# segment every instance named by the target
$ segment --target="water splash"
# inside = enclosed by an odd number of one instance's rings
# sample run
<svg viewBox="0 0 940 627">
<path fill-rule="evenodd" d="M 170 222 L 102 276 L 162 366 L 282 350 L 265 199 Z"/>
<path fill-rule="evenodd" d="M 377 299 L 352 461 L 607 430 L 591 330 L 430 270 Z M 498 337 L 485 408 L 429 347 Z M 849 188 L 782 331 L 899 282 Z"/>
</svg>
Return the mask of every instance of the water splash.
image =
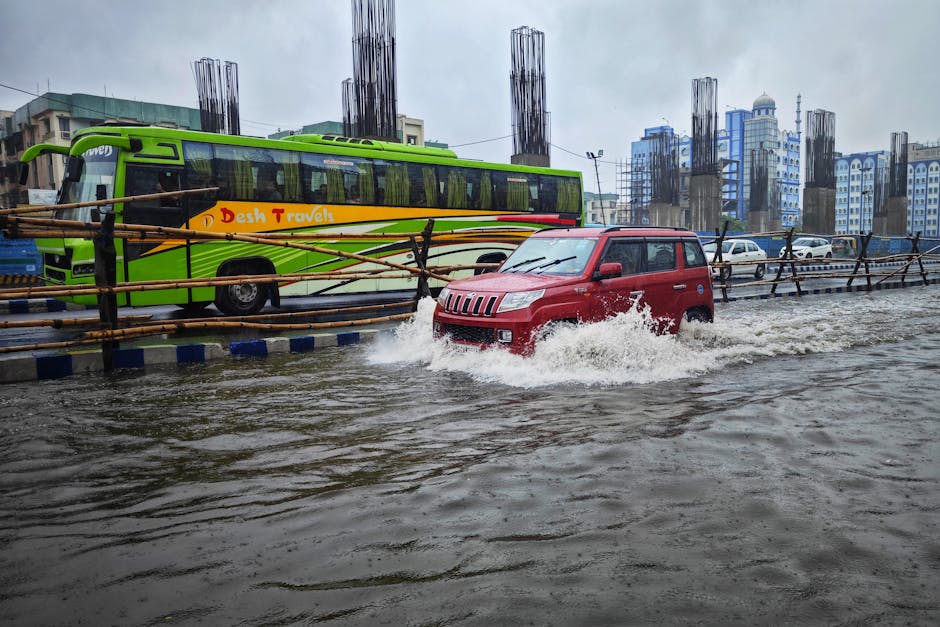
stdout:
<svg viewBox="0 0 940 627">
<path fill-rule="evenodd" d="M 939 332 L 940 294 L 935 290 L 911 290 L 919 293 L 887 293 L 765 301 L 747 301 L 718 306 L 715 323 L 683 323 L 677 335 L 655 335 L 649 310 L 639 308 L 595 324 L 562 326 L 550 336 L 538 340 L 533 357 L 524 358 L 499 348 L 480 350 L 432 338 L 433 299 L 423 299 L 414 318 L 397 327 L 394 337 L 375 344 L 368 359 L 374 364 L 421 363 L 430 371 L 462 373 L 482 382 L 493 382 L 524 388 L 564 384 L 597 385 L 641 384 L 693 377 L 715 370 L 778 356 L 844 351 L 854 346 L 897 341 L 926 332 Z M 898 316 L 911 319 L 910 329 L 898 328 Z"/>
</svg>

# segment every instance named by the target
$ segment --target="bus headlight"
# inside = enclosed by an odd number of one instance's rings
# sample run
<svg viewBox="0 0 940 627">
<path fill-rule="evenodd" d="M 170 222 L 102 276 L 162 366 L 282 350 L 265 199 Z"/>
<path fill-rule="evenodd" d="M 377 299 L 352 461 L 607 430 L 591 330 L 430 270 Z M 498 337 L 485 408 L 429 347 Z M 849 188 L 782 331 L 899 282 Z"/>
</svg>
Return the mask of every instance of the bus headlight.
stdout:
<svg viewBox="0 0 940 627">
<path fill-rule="evenodd" d="M 525 292 L 509 292 L 503 298 L 497 310 L 498 313 L 521 309 L 529 306 L 543 296 L 545 289 Z"/>
</svg>

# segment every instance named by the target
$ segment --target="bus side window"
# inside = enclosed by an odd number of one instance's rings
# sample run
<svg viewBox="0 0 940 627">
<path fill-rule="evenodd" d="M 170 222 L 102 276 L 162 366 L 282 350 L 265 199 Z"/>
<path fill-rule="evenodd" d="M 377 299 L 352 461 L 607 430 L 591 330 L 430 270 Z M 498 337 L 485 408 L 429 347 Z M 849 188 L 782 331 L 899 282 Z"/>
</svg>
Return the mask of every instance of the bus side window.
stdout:
<svg viewBox="0 0 940 627">
<path fill-rule="evenodd" d="M 176 227 L 182 226 L 185 222 L 180 205 L 180 199 L 169 198 L 142 200 L 126 203 L 124 207 L 123 223 L 143 224 Z M 161 191 L 172 191 L 180 189 L 181 172 L 179 168 L 170 168 L 129 164 L 126 169 L 125 190 L 126 195 L 134 196 L 157 193 Z"/>
<path fill-rule="evenodd" d="M 540 210 L 544 212 L 551 213 L 559 210 L 557 201 L 559 190 L 558 192 L 557 178 L 550 176 L 543 175 L 539 177 L 540 179 L 540 192 L 539 196 L 542 202 Z"/>
<path fill-rule="evenodd" d="M 212 170 L 213 156 L 212 145 L 199 142 L 192 142 L 184 141 L 183 146 L 184 163 L 183 184 L 183 189 L 197 189 L 217 186 Z M 206 193 L 186 195 L 183 205 L 189 207 L 190 217 L 198 214 L 208 209 L 219 195 L 210 191 Z"/>
</svg>

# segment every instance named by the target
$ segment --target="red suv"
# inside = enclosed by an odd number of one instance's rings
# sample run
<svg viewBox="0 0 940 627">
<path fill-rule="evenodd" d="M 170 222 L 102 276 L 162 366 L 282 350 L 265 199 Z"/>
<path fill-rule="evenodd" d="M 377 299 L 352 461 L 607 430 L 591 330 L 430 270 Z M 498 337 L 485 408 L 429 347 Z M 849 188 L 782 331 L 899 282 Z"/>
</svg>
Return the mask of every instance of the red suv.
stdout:
<svg viewBox="0 0 940 627">
<path fill-rule="evenodd" d="M 652 314 L 659 322 L 659 332 L 676 332 L 681 319 L 711 321 L 714 313 L 711 274 L 701 245 L 695 233 L 682 229 L 660 228 L 611 227 L 596 228 L 549 229 L 537 232 L 524 241 L 501 265 L 498 271 L 451 282 L 438 296 L 433 323 L 435 337 L 447 336 L 453 342 L 480 346 L 503 345 L 514 353 L 531 354 L 540 328 L 554 322 L 595 322 L 627 310 L 640 300 L 649 306 Z"/>
</svg>

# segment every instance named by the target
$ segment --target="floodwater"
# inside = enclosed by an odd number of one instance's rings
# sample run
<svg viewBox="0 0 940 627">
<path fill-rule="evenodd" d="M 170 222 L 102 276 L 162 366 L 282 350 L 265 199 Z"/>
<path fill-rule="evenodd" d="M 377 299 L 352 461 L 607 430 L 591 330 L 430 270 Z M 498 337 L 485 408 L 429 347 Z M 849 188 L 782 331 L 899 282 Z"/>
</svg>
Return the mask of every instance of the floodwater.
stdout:
<svg viewBox="0 0 940 627">
<path fill-rule="evenodd" d="M 0 386 L 0 623 L 15 625 L 331 624 L 342 625 L 839 625 L 937 625 L 940 617 L 940 288 L 928 287 L 877 293 L 733 303 L 720 306 L 714 325 L 689 325 L 676 337 L 653 337 L 640 313 L 556 333 L 528 360 L 498 352 L 458 350 L 430 340 L 429 306 L 384 342 L 297 355 Z"/>
</svg>

